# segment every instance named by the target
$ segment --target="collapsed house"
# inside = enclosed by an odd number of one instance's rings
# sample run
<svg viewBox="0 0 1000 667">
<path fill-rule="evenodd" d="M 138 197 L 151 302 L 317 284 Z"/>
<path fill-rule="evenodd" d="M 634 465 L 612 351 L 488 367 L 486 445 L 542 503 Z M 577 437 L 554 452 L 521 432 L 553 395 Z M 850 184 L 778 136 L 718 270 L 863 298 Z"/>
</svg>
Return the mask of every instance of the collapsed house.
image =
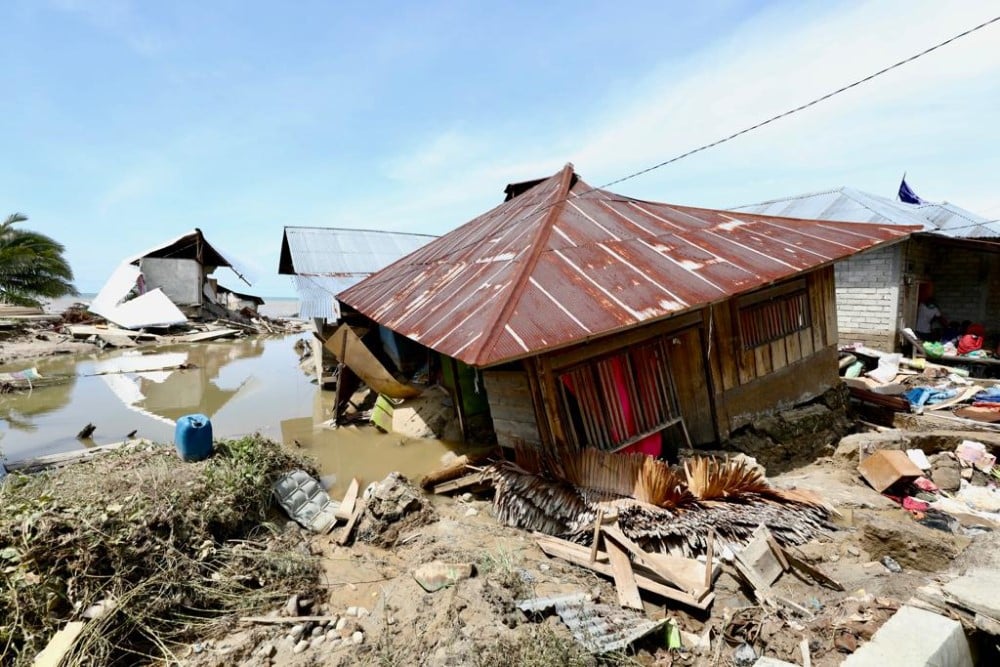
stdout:
<svg viewBox="0 0 1000 667">
<path fill-rule="evenodd" d="M 917 226 L 920 230 L 903 243 L 876 249 L 847 258 L 835 265 L 838 328 L 841 346 L 859 343 L 878 349 L 894 351 L 903 343 L 900 333 L 905 327 L 916 327 L 918 304 L 933 298 L 944 314 L 954 322 L 968 321 L 982 323 L 988 331 L 1000 332 L 1000 220 L 989 220 L 948 202 L 912 204 L 893 200 L 849 187 L 842 188 L 794 196 L 733 208 L 735 212 L 850 222 L 861 222 L 900 226 Z"/>
<path fill-rule="evenodd" d="M 201 230 L 197 229 L 126 259 L 115 271 L 90 305 L 91 311 L 120 326 L 129 329 L 170 326 L 183 323 L 190 319 L 241 318 L 241 312 L 256 313 L 258 306 L 264 303 L 259 297 L 239 293 L 221 286 L 212 275 L 216 268 L 227 267 L 249 287 L 253 274 L 230 254 L 225 254 L 206 240 Z"/>
<path fill-rule="evenodd" d="M 484 403 L 499 445 L 579 450 L 588 445 L 604 451 L 636 451 L 660 456 L 668 445 L 720 443 L 756 417 L 814 399 L 838 384 L 833 263 L 858 252 L 902 241 L 916 228 L 799 220 L 678 206 L 640 200 L 587 186 L 569 165 L 550 178 L 509 185 L 505 202 L 339 294 L 345 322 L 370 331 L 376 324 L 426 351 L 450 375 L 456 409 L 464 423 L 473 397 Z"/>
</svg>

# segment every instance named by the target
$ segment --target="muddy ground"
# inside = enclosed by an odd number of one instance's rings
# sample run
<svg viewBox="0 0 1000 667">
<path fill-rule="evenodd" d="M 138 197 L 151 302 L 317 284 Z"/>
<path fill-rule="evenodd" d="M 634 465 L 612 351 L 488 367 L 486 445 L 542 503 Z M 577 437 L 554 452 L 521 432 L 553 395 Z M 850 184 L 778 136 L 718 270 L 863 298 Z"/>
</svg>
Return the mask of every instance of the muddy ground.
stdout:
<svg viewBox="0 0 1000 667">
<path fill-rule="evenodd" d="M 523 598 L 587 592 L 605 602 L 616 602 L 613 584 L 587 570 L 544 555 L 527 532 L 498 525 L 492 516 L 489 499 L 465 498 L 428 497 L 428 508 L 377 546 L 360 541 L 352 546 L 338 546 L 333 536 L 301 535 L 322 562 L 326 597 L 299 608 L 296 613 L 338 617 L 325 628 L 311 622 L 302 627 L 233 621 L 231 632 L 187 648 L 185 664 L 210 667 L 235 664 L 254 665 L 537 665 L 598 664 L 574 643 L 567 629 L 555 618 L 529 619 L 513 606 Z M 867 487 L 856 474 L 854 458 L 825 458 L 772 479 L 773 485 L 814 489 L 838 509 L 840 528 L 797 549 L 800 555 L 843 585 L 843 593 L 786 574 L 775 584 L 774 593 L 802 607 L 802 613 L 760 608 L 727 568 L 715 583 L 716 599 L 708 614 L 689 613 L 676 605 L 647 602 L 646 613 L 653 618 L 672 617 L 684 633 L 684 651 L 665 651 L 663 634 L 654 635 L 630 651 L 603 657 L 610 664 L 733 664 L 736 644 L 746 641 L 760 653 L 802 665 L 800 642 L 807 640 L 813 666 L 839 665 L 849 651 L 862 644 L 920 585 L 975 566 L 1000 566 L 1000 544 L 994 531 L 964 538 L 921 526 L 895 504 Z M 434 561 L 474 564 L 476 575 L 433 593 L 424 592 L 412 575 L 417 566 Z M 902 566 L 902 572 L 893 573 L 879 561 L 888 554 Z M 274 609 L 272 615 L 288 614 L 289 610 Z"/>
</svg>

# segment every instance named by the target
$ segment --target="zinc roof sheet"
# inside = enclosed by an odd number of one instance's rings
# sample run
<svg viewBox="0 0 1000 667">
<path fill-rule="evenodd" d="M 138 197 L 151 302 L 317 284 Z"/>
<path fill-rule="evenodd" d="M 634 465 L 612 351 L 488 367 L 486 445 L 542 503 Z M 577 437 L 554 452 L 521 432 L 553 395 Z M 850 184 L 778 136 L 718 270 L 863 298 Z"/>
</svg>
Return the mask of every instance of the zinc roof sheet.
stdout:
<svg viewBox="0 0 1000 667">
<path fill-rule="evenodd" d="M 851 222 L 863 222 L 909 226 L 918 224 L 924 231 L 953 238 L 985 239 L 1000 238 L 1000 221 L 988 219 L 948 202 L 913 204 L 898 201 L 845 186 L 836 189 L 799 195 L 733 208 L 734 211 L 767 215 Z"/>
<path fill-rule="evenodd" d="M 364 230 L 291 226 L 286 226 L 284 230 L 282 257 L 279 273 L 301 275 L 359 279 L 377 271 L 424 245 L 436 237 L 430 235 Z"/>
<path fill-rule="evenodd" d="M 558 173 L 341 293 L 338 298 L 373 320 L 432 349 L 480 368 L 548 351 L 688 311 L 808 271 L 878 245 L 899 240 L 920 228 L 780 218 L 643 201 L 587 186 L 568 165 Z"/>
</svg>

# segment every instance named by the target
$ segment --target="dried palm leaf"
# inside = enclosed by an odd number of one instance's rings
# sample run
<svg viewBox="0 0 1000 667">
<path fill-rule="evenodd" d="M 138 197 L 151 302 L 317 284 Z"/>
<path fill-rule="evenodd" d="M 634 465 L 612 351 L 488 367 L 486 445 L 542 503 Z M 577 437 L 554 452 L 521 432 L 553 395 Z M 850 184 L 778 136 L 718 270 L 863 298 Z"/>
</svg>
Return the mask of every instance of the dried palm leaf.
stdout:
<svg viewBox="0 0 1000 667">
<path fill-rule="evenodd" d="M 768 493 L 770 488 L 759 469 L 747 465 L 745 461 L 725 459 L 721 460 L 711 457 L 696 457 L 685 461 L 684 468 L 688 487 L 691 493 L 700 500 L 725 499 L 735 499 L 748 494 Z"/>
</svg>

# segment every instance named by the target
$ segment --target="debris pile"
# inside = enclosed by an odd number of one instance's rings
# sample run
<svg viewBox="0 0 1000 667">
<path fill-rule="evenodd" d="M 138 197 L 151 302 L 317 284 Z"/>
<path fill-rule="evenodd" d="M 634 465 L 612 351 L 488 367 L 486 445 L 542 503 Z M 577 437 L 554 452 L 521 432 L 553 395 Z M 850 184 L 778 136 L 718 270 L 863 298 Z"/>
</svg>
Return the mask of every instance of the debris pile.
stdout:
<svg viewBox="0 0 1000 667">
<path fill-rule="evenodd" d="M 271 485 L 282 473 L 304 465 L 273 442 L 255 436 L 217 443 L 214 457 L 198 463 L 183 463 L 171 448 L 146 445 L 131 446 L 61 470 L 27 476 L 11 474 L 0 487 L 0 541 L 5 583 L 0 592 L 0 641 L 4 664 L 26 664 L 65 623 L 76 638 L 68 644 L 65 659 L 72 664 L 108 665 L 123 660 L 130 663 L 139 655 L 174 660 L 171 646 L 218 626 L 229 613 L 254 613 L 288 597 L 289 590 L 313 596 L 318 583 L 318 563 L 302 546 L 299 535 L 267 528 L 266 517 L 272 506 Z"/>
<path fill-rule="evenodd" d="M 775 489 L 769 485 L 760 470 L 743 460 L 694 457 L 686 462 L 682 472 L 671 468 L 665 462 L 643 455 L 619 455 L 588 449 L 559 461 L 544 459 L 525 449 L 517 451 L 517 462 L 498 461 L 484 472 L 496 485 L 494 504 L 498 519 L 510 525 L 554 535 L 563 535 L 576 542 L 590 544 L 590 530 L 600 509 L 615 510 L 623 533 L 649 551 L 691 556 L 705 552 L 709 530 L 715 531 L 720 549 L 737 548 L 748 542 L 757 526 L 763 522 L 783 544 L 801 544 L 828 527 L 829 508 L 816 495 L 800 490 Z"/>
<path fill-rule="evenodd" d="M 921 449 L 896 450 L 892 449 L 880 449 L 868 454 L 862 450 L 858 470 L 866 482 L 876 491 L 897 503 L 911 514 L 916 521 L 928 527 L 960 535 L 973 535 L 996 528 L 1000 523 L 1000 466 L 996 466 L 996 458 L 982 442 L 967 439 L 959 442 L 953 451 L 942 451 L 929 456 Z"/>
</svg>

